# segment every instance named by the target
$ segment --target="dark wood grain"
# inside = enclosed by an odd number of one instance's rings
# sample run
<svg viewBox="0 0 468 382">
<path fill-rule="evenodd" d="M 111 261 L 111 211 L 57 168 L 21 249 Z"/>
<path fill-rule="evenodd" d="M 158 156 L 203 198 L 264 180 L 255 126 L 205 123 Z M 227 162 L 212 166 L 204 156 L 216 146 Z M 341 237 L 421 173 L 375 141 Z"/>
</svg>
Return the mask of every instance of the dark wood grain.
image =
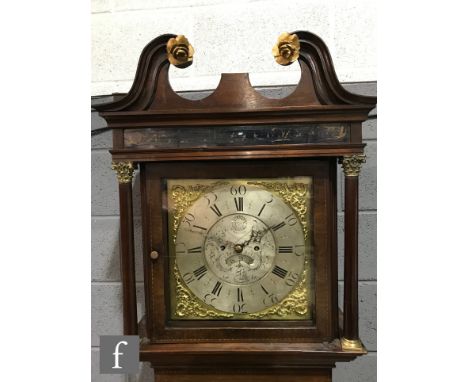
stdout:
<svg viewBox="0 0 468 382">
<path fill-rule="evenodd" d="M 207 369 L 202 372 L 197 372 L 192 370 L 180 371 L 176 373 L 171 370 L 169 373 L 165 370 L 155 368 L 155 382 L 247 382 L 331 382 L 332 374 L 330 369 L 316 369 L 286 370 L 272 370 L 246 369 L 244 368 L 238 371 L 226 370 L 216 370 Z"/>
<path fill-rule="evenodd" d="M 329 246 L 330 266 L 330 274 L 332 280 L 338 280 L 338 264 L 337 221 L 337 199 L 338 195 L 337 190 L 337 167 L 335 158 L 330 158 L 329 175 L 329 182 L 330 202 L 328 212 L 327 211 L 330 224 Z M 330 296 L 331 308 L 331 328 L 334 333 L 339 333 L 338 296 L 338 289 L 333 287 L 329 289 Z"/>
<path fill-rule="evenodd" d="M 346 339 L 353 340 L 359 339 L 359 327 L 358 318 L 359 314 L 358 283 L 358 212 L 359 214 L 358 202 L 359 176 L 345 176 L 345 212 L 344 221 L 345 227 L 344 250 L 344 284 L 343 321 L 343 335 Z"/>
<path fill-rule="evenodd" d="M 268 343 L 262 342 L 234 343 L 230 342 L 218 343 L 188 343 L 180 344 L 174 343 L 141 345 L 140 360 L 151 363 L 158 368 L 164 368 L 169 367 L 175 370 L 183 370 L 188 368 L 201 371 L 206 368 L 212 368 L 233 370 L 255 366 L 261 369 L 266 369 L 280 366 L 291 369 L 299 369 L 315 367 L 328 367 L 339 361 L 349 361 L 368 352 L 364 349 L 353 351 L 342 351 L 339 341 L 310 343 L 299 343 L 277 342 Z"/>
<path fill-rule="evenodd" d="M 276 145 L 245 147 L 214 147 L 199 149 L 162 149 L 154 150 L 132 149 L 115 149 L 110 151 L 114 160 L 146 162 L 190 161 L 237 160 L 269 159 L 286 158 L 335 157 L 362 153 L 365 144 L 360 143 L 358 144 L 326 145 L 327 144 L 315 145 L 311 144 L 307 145 Z"/>
<path fill-rule="evenodd" d="M 138 335 L 137 324 L 136 294 L 135 273 L 134 244 L 133 209 L 132 194 L 132 182 L 128 183 L 119 183 L 120 228 L 120 263 L 122 286 L 123 303 L 124 309 L 123 324 L 124 326 L 123 331 L 125 335 Z"/>
<path fill-rule="evenodd" d="M 352 109 L 360 108 L 362 117 L 366 120 L 366 115 L 375 106 L 376 98 L 352 94 L 342 87 L 337 78 L 329 51 L 324 42 L 315 34 L 303 31 L 297 31 L 301 46 L 299 61 L 301 68 L 301 78 L 294 92 L 283 99 L 272 99 L 264 97 L 253 88 L 246 73 L 238 73 L 223 74 L 216 90 L 206 98 L 194 101 L 183 98 L 176 94 L 171 87 L 168 74 L 169 64 L 166 55 L 165 46 L 168 40 L 175 36 L 170 34 L 157 37 L 146 46 L 141 54 L 134 83 L 128 94 L 118 101 L 94 106 L 111 125 L 118 119 L 130 118 L 134 123 L 139 116 L 162 115 L 173 115 L 177 121 L 187 115 L 191 121 L 197 112 L 210 115 L 236 113 L 248 114 L 248 112 L 273 114 L 277 111 L 288 111 L 292 113 L 296 110 L 309 110 L 318 115 L 331 109 L 352 114 Z"/>
<path fill-rule="evenodd" d="M 146 322 L 146 316 L 152 316 L 151 291 L 148 280 L 151 278 L 151 271 L 152 261 L 149 255 L 151 251 L 150 242 L 149 218 L 148 214 L 149 210 L 147 203 L 146 178 L 146 164 L 141 162 L 139 166 L 140 170 L 140 184 L 141 206 L 142 241 L 143 259 L 143 264 L 144 280 L 146 281 L 144 284 L 145 313 L 144 322 L 144 328 L 141 329 L 144 331 L 144 337 L 151 338 L 152 335 L 151 328 Z"/>
</svg>

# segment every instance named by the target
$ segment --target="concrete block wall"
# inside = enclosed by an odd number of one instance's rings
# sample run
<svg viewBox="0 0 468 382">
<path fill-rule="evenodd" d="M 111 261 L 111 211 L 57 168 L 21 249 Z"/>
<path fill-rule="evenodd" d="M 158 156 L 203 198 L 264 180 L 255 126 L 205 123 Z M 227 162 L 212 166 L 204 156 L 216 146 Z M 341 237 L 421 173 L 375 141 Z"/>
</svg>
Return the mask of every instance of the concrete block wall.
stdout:
<svg viewBox="0 0 468 382">
<path fill-rule="evenodd" d="M 118 185 L 114 174 L 110 168 L 111 157 L 108 151 L 111 146 L 111 135 L 108 130 L 100 133 L 92 135 L 92 312 L 92 358 L 93 382 L 152 382 L 152 370 L 145 364 L 141 364 L 141 371 L 139 375 L 126 378 L 118 375 L 99 375 L 99 335 L 118 334 L 122 332 L 122 309 L 119 267 L 118 210 Z M 359 240 L 360 252 L 359 271 L 360 327 L 361 337 L 370 354 L 350 363 L 339 364 L 334 371 L 334 382 L 376 382 L 377 347 L 376 338 L 376 292 L 377 286 L 376 263 L 376 152 L 377 138 L 376 131 L 376 113 L 372 112 L 373 118 L 364 124 L 363 136 L 366 143 L 367 162 L 363 167 L 360 183 L 360 235 Z M 138 288 L 138 309 L 140 318 L 143 312 L 142 287 L 143 283 L 141 237 L 141 225 L 138 208 L 140 201 L 138 187 L 134 185 L 135 227 L 136 263 L 136 276 Z M 339 195 L 338 206 L 339 258 L 340 302 L 342 301 L 343 259 L 343 176 L 340 170 L 338 176 L 338 185 Z M 345 84 L 346 88 L 357 93 L 376 95 L 376 83 L 363 83 Z M 267 96 L 281 96 L 291 91 L 287 87 L 273 88 L 260 89 Z M 106 126 L 104 121 L 92 109 L 91 116 L 92 129 L 96 130 Z M 106 98 L 93 98 L 93 102 L 103 102 Z M 134 183 L 138 184 L 139 177 L 137 172 Z M 190 93 L 190 97 L 198 97 L 198 93 Z"/>
</svg>

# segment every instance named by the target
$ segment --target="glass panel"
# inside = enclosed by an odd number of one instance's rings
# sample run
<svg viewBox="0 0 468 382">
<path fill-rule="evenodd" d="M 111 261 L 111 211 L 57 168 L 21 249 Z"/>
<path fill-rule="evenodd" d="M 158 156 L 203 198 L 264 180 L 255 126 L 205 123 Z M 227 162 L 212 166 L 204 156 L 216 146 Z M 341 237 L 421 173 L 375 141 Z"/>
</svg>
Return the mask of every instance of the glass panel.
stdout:
<svg viewBox="0 0 468 382">
<path fill-rule="evenodd" d="M 349 124 L 332 123 L 328 124 L 300 125 L 269 125 L 235 126 L 189 127 L 169 127 L 138 129 L 127 129 L 124 133 L 125 147 L 154 148 L 181 148 L 219 146 L 240 146 L 286 144 L 329 143 L 349 142 Z"/>
</svg>

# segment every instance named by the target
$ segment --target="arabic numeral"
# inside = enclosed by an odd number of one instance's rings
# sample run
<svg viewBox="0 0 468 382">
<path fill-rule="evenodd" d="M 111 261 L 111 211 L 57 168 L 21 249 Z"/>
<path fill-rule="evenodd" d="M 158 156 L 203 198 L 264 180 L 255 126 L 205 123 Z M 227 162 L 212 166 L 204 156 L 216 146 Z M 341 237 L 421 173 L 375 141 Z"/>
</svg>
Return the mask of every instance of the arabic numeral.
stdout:
<svg viewBox="0 0 468 382">
<path fill-rule="evenodd" d="M 288 225 L 292 226 L 296 224 L 298 220 L 297 219 L 294 214 L 293 212 L 292 214 L 288 215 L 285 219 L 285 220 L 288 224 Z"/>
<path fill-rule="evenodd" d="M 270 295 L 269 296 L 269 297 L 271 301 L 271 303 L 275 304 L 279 302 L 279 299 L 277 295 L 272 294 Z"/>
<path fill-rule="evenodd" d="M 273 294 L 270 294 L 266 297 L 263 299 L 263 303 L 266 307 L 267 306 L 271 304 L 276 304 L 280 301 L 279 300 L 278 296 L 272 293 Z"/>
<path fill-rule="evenodd" d="M 192 226 L 192 222 L 195 220 L 195 216 L 193 214 L 189 213 L 187 213 L 184 217 L 182 221 L 182 223 L 186 223 L 190 228 Z"/>
<path fill-rule="evenodd" d="M 294 254 L 299 257 L 300 256 L 304 256 L 305 252 L 305 245 L 295 245 L 294 250 Z"/>
<path fill-rule="evenodd" d="M 188 272 L 186 273 L 182 276 L 184 281 L 185 281 L 186 284 L 189 284 L 195 280 L 195 278 L 192 272 Z"/>
<path fill-rule="evenodd" d="M 293 286 L 297 282 L 299 278 L 299 274 L 295 272 L 290 272 L 288 276 L 285 280 L 286 285 L 291 286 Z"/>
<path fill-rule="evenodd" d="M 212 193 L 205 194 L 204 197 L 207 201 L 208 205 L 209 206 L 215 203 L 217 199 L 217 195 L 216 194 L 211 192 Z"/>
<path fill-rule="evenodd" d="M 236 303 L 234 304 L 233 305 L 233 312 L 236 313 L 247 313 L 246 309 L 245 308 L 246 304 L 244 303 Z"/>
<path fill-rule="evenodd" d="M 231 194 L 231 195 L 235 196 L 236 195 L 245 195 L 247 191 L 246 187 L 245 185 L 241 185 L 239 186 L 232 186 L 230 190 Z"/>
</svg>

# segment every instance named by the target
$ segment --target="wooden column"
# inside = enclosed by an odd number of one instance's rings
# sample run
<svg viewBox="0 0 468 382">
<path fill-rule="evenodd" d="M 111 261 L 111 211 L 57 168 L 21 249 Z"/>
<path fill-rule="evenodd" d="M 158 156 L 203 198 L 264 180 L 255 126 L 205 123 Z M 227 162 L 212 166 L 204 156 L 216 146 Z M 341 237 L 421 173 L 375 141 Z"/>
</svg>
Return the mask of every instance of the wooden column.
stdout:
<svg viewBox="0 0 468 382">
<path fill-rule="evenodd" d="M 345 177 L 345 213 L 344 222 L 345 226 L 344 247 L 344 292 L 343 315 L 343 331 L 342 346 L 344 350 L 351 350 L 363 348 L 359 338 L 359 323 L 358 319 L 359 313 L 358 284 L 358 259 L 359 205 L 358 201 L 359 195 L 359 174 L 361 166 L 365 161 L 365 155 L 360 154 L 343 157 L 341 161 Z"/>
<path fill-rule="evenodd" d="M 119 184 L 120 229 L 120 262 L 123 300 L 123 335 L 138 335 L 138 330 L 136 300 L 135 268 L 134 251 L 133 203 L 132 198 L 132 182 L 134 167 L 132 162 L 112 162 L 112 168 L 116 171 Z"/>
</svg>

